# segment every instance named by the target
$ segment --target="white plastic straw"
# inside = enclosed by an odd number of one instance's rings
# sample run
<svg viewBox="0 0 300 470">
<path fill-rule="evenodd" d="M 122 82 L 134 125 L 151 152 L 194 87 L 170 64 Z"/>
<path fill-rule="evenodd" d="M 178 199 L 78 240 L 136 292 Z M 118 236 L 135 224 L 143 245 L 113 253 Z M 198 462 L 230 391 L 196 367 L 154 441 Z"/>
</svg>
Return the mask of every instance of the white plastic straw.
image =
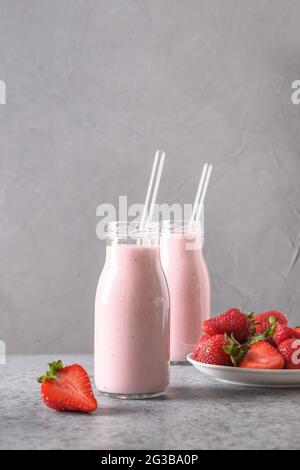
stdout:
<svg viewBox="0 0 300 470">
<path fill-rule="evenodd" d="M 191 216 L 190 221 L 191 224 L 194 220 L 199 206 L 199 202 L 201 195 L 202 190 L 204 183 L 205 178 L 207 169 L 208 167 L 208 163 L 205 163 L 203 167 L 199 182 L 199 183 L 195 199 Z"/>
<path fill-rule="evenodd" d="M 158 190 L 161 176 L 165 158 L 165 152 L 157 150 L 155 156 L 151 174 L 147 191 L 143 210 L 140 225 L 141 228 L 144 225 L 145 221 L 151 221 L 152 219 Z"/>
<path fill-rule="evenodd" d="M 200 199 L 199 204 L 197 210 L 196 216 L 196 220 L 197 222 L 200 218 L 201 213 L 201 209 L 204 204 L 205 199 L 209 182 L 211 175 L 211 171 L 212 173 L 213 166 L 210 164 L 208 168 L 203 186 L 203 190 L 202 190 Z"/>
<path fill-rule="evenodd" d="M 205 179 L 204 186 L 203 184 L 203 189 L 199 203 L 199 205 L 205 204 L 204 203 L 205 199 L 209 182 L 211 175 L 211 174 L 213 167 L 212 165 L 209 165 Z"/>
</svg>

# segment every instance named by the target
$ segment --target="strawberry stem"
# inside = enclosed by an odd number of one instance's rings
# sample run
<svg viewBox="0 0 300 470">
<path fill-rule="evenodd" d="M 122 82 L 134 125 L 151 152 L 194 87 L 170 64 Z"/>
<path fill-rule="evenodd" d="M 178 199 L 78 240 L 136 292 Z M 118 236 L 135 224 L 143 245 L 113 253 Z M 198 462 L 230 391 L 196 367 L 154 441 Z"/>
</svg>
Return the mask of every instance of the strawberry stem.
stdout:
<svg viewBox="0 0 300 470">
<path fill-rule="evenodd" d="M 226 333 L 224 336 L 227 343 L 223 348 L 226 353 L 229 354 L 234 367 L 238 367 L 238 366 L 241 361 L 245 356 L 247 354 L 248 350 L 251 345 L 261 341 L 265 341 L 271 335 L 267 333 L 267 329 L 263 334 L 250 337 L 245 343 L 241 344 L 234 339 L 233 335 L 229 336 Z M 276 321 L 274 325 L 276 326 Z M 269 331 L 272 327 L 268 329 Z"/>
<path fill-rule="evenodd" d="M 235 339 L 233 335 L 229 336 L 226 333 L 224 336 L 227 343 L 223 348 L 226 353 L 230 355 L 230 358 L 235 368 L 236 367 L 237 367 L 241 360 L 242 360 L 248 349 L 248 347 L 247 343 L 241 344 Z"/>
<path fill-rule="evenodd" d="M 257 323 L 255 321 L 254 316 L 254 312 L 249 312 L 246 314 L 248 319 L 249 325 L 249 331 L 251 334 L 255 334 L 256 330 L 255 326 Z"/>
<path fill-rule="evenodd" d="M 268 321 L 270 325 L 270 327 L 266 328 L 262 335 L 264 338 L 265 339 L 272 338 L 273 340 L 275 332 L 277 323 L 277 322 L 276 318 L 274 316 L 270 316 L 268 319 Z"/>
<path fill-rule="evenodd" d="M 46 381 L 55 379 L 56 377 L 57 372 L 61 370 L 63 368 L 63 364 L 61 360 L 57 360 L 59 361 L 54 361 L 48 364 L 49 365 L 49 369 L 46 373 L 45 375 L 41 376 L 37 379 L 39 383 L 43 383 Z"/>
</svg>

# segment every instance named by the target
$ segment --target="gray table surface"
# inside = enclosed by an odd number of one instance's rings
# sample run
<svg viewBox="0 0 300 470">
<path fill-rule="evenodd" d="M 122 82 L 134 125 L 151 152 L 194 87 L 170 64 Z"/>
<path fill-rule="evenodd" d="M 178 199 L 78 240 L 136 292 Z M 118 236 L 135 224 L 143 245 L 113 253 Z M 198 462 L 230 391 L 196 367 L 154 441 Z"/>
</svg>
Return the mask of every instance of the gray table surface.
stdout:
<svg viewBox="0 0 300 470">
<path fill-rule="evenodd" d="M 43 373 L 50 360 L 61 358 L 67 364 L 77 362 L 86 367 L 92 377 L 93 371 L 93 360 L 91 356 L 9 356 L 6 365 L 0 365 L 0 449 L 196 449 L 296 449 L 300 447 L 300 389 L 262 389 L 228 385 L 212 381 L 199 373 L 191 366 L 171 366 L 171 384 L 165 396 L 151 400 L 135 401 L 126 401 L 108 398 L 95 391 L 96 397 L 101 406 L 94 414 L 59 413 L 45 407 L 41 400 L 36 377 Z"/>
</svg>

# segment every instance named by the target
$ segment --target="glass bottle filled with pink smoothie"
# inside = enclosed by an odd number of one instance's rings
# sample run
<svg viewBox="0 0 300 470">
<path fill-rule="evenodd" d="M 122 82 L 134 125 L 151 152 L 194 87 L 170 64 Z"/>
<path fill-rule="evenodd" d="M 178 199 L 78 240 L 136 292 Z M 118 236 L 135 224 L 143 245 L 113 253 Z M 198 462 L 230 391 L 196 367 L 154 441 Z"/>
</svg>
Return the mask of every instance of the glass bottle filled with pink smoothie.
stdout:
<svg viewBox="0 0 300 470">
<path fill-rule="evenodd" d="M 167 284 L 160 260 L 159 227 L 158 223 L 144 223 L 142 230 L 137 223 L 115 222 L 108 225 L 106 260 L 99 281 L 96 294 L 95 309 L 95 381 L 97 389 L 108 395 L 120 398 L 146 398 L 160 395 L 164 392 L 169 382 L 170 338 L 169 309 L 169 298 Z"/>
<path fill-rule="evenodd" d="M 186 357 L 192 350 L 194 344 L 201 334 L 201 323 L 210 317 L 210 283 L 208 271 L 202 250 L 203 246 L 203 221 L 195 222 L 180 220 L 174 221 L 164 221 L 162 225 L 161 246 L 161 259 L 169 289 L 171 310 L 170 319 L 170 357 L 172 363 L 186 363 Z"/>
</svg>

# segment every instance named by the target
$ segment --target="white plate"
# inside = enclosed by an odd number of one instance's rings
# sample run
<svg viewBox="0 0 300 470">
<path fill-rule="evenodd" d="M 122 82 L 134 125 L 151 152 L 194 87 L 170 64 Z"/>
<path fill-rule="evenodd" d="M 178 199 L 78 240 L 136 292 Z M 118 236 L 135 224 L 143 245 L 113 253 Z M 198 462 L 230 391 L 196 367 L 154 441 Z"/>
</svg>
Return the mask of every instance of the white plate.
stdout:
<svg viewBox="0 0 300 470">
<path fill-rule="evenodd" d="M 283 388 L 290 387 L 300 387 L 300 370 L 283 370 L 265 369 L 261 370 L 257 369 L 246 369 L 233 367 L 205 364 L 192 359 L 192 352 L 187 356 L 187 360 L 198 370 L 202 373 L 217 380 L 228 383 L 248 386 L 265 387 L 279 387 Z"/>
</svg>

